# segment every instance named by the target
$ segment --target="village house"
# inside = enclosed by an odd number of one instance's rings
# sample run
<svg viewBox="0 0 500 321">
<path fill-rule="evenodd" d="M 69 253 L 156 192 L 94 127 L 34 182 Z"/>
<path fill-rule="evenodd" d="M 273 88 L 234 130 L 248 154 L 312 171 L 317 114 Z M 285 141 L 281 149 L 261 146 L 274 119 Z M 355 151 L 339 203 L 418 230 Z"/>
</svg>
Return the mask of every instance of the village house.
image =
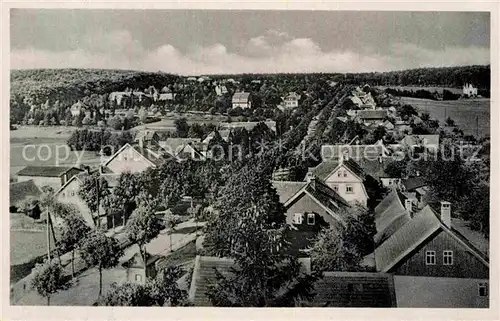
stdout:
<svg viewBox="0 0 500 321">
<path fill-rule="evenodd" d="M 382 125 L 386 119 L 387 117 L 387 111 L 384 109 L 367 109 L 365 110 L 361 110 L 357 112 L 355 119 L 360 122 L 366 125 Z"/>
<path fill-rule="evenodd" d="M 464 96 L 469 98 L 472 97 L 477 97 L 478 95 L 478 89 L 475 87 L 470 83 L 467 83 L 463 85 L 463 89 L 462 91 Z"/>
<path fill-rule="evenodd" d="M 286 111 L 288 109 L 293 109 L 298 107 L 299 105 L 300 95 L 294 92 L 290 92 L 287 96 L 283 97 L 282 98 L 283 102 L 282 105 Z"/>
<path fill-rule="evenodd" d="M 328 271 L 323 273 L 322 277 L 313 284 L 313 291 L 316 295 L 312 299 L 300 301 L 300 306 L 313 307 L 393 307 L 397 305 L 392 275 L 381 273 L 357 272 L 332 272 Z M 198 306 L 204 306 L 208 307 L 212 305 L 206 293 L 211 285 L 215 284 L 216 280 L 216 271 L 227 277 L 231 275 L 231 269 L 235 267 L 234 259 L 203 256 L 197 256 L 195 260 L 194 267 L 191 279 L 189 283 L 188 298 L 193 305 Z M 311 262 L 310 258 L 298 258 L 301 265 L 301 272 L 305 274 L 311 273 Z"/>
<path fill-rule="evenodd" d="M 398 306 L 413 307 L 423 306 L 430 307 L 488 307 L 489 260 L 487 254 L 482 251 L 454 227 L 451 211 L 451 204 L 445 201 L 429 204 L 416 213 L 398 205 L 397 209 L 390 209 L 398 203 L 397 198 L 387 202 L 384 213 L 390 212 L 391 214 L 380 214 L 376 219 L 378 233 L 385 232 L 374 252 L 377 271 L 394 274 L 396 294 L 398 298 Z M 384 224 L 385 229 L 380 225 L 382 221 L 391 224 Z M 401 193 L 396 196 L 401 200 Z M 435 300 L 430 302 L 429 297 Z"/>
<path fill-rule="evenodd" d="M 40 188 L 47 186 L 52 188 L 53 190 L 57 190 L 73 177 L 79 173 L 83 172 L 83 170 L 79 168 L 75 167 L 61 166 L 27 166 L 17 173 L 17 177 L 19 182 L 27 181 L 31 180 Z"/>
<path fill-rule="evenodd" d="M 416 200 L 418 205 L 424 204 L 424 196 L 428 193 L 429 189 L 428 185 L 424 178 L 420 176 L 415 177 L 407 177 L 401 181 L 401 187 L 402 191 L 409 195 L 413 196 Z"/>
<path fill-rule="evenodd" d="M 215 87 L 215 91 L 217 96 L 222 96 L 228 93 L 227 87 L 224 85 L 216 85 Z"/>
<path fill-rule="evenodd" d="M 174 157 L 179 161 L 190 159 L 196 159 L 198 160 L 206 158 L 203 154 L 204 146 L 199 138 L 168 138 L 165 140 L 160 142 L 159 144 L 162 151 Z"/>
<path fill-rule="evenodd" d="M 150 167 L 156 167 L 162 164 L 168 157 L 158 151 L 153 151 L 152 149 L 141 146 L 133 146 L 127 143 L 123 146 L 105 162 L 104 167 L 113 173 L 120 174 L 125 172 L 136 173 L 141 172 Z"/>
<path fill-rule="evenodd" d="M 147 129 L 145 129 L 137 132 L 135 137 L 134 142 L 140 146 L 159 146 L 159 143 L 160 139 L 159 134 L 155 131 Z"/>
<path fill-rule="evenodd" d="M 130 252 L 133 254 L 129 257 L 125 257 L 122 266 L 126 271 L 126 282 L 134 283 L 144 285 L 148 279 L 155 279 L 157 272 L 157 268 L 156 264 L 161 257 L 157 255 L 152 255 L 146 252 L 145 254 L 146 260 L 144 259 L 138 246 L 134 243 Z"/>
<path fill-rule="evenodd" d="M 406 135 L 398 144 L 404 149 L 409 149 L 413 153 L 421 153 L 425 152 L 432 153 L 437 153 L 439 150 L 439 145 L 440 141 L 439 139 L 439 135 Z"/>
<path fill-rule="evenodd" d="M 306 177 L 314 176 L 331 188 L 345 200 L 352 203 L 356 202 L 366 207 L 368 200 L 368 194 L 364 185 L 364 173 L 362 168 L 352 159 L 347 154 L 342 157 L 321 162 L 317 167 L 310 169 Z"/>
<path fill-rule="evenodd" d="M 158 97 L 157 101 L 162 102 L 173 102 L 175 99 L 176 94 L 174 93 L 160 93 L 158 96 Z"/>
<path fill-rule="evenodd" d="M 241 109 L 251 108 L 251 100 L 250 93 L 246 92 L 235 92 L 232 98 L 232 108 L 243 108 Z"/>
<path fill-rule="evenodd" d="M 250 131 L 256 126 L 260 123 L 261 123 L 265 124 L 268 128 L 275 132 L 276 132 L 276 122 L 271 120 L 265 120 L 267 121 L 255 122 L 222 122 L 218 124 L 218 128 L 221 130 L 233 129 L 240 128 L 244 128 L 248 131 Z"/>
<path fill-rule="evenodd" d="M 72 116 L 75 117 L 79 116 L 79 115 L 87 110 L 88 110 L 88 106 L 87 106 L 80 101 L 78 101 L 70 107 L 70 111 Z"/>
<path fill-rule="evenodd" d="M 89 227 L 94 228 L 98 226 L 107 228 L 108 229 L 123 225 L 121 218 L 108 218 L 105 208 L 100 204 L 99 213 L 91 213 L 91 212 L 84 199 L 79 195 L 79 191 L 86 177 L 88 177 L 88 173 L 83 172 L 72 177 L 68 182 L 55 192 L 54 196 L 57 201 L 65 204 L 69 204 L 75 206 L 79 213 L 86 222 Z M 118 181 L 119 175 L 108 174 L 100 176 L 105 179 L 110 190 L 118 185 Z"/>
</svg>

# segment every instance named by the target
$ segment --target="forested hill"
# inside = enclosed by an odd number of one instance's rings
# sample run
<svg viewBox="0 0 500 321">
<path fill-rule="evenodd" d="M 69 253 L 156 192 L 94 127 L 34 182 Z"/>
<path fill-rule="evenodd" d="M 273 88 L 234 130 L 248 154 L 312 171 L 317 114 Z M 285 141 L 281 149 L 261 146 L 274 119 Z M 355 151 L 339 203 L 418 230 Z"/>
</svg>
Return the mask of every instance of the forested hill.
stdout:
<svg viewBox="0 0 500 321">
<path fill-rule="evenodd" d="M 152 85 L 160 89 L 167 84 L 176 80 L 179 76 L 163 73 L 156 73 L 135 71 L 117 70 L 87 69 L 32 69 L 28 70 L 11 70 L 11 96 L 27 97 L 38 98 L 43 102 L 47 99 L 54 101 L 76 100 L 91 94 L 102 94 L 125 89 L 126 88 L 146 88 Z"/>
<path fill-rule="evenodd" d="M 461 87 L 466 83 L 471 83 L 478 88 L 489 90 L 490 86 L 490 65 L 483 66 L 475 65 L 473 66 L 433 68 L 423 68 L 407 70 L 377 73 L 379 72 L 367 73 L 355 73 L 343 75 L 336 75 L 334 78 L 335 81 L 342 81 L 347 83 L 360 84 L 365 84 L 385 86 L 415 86 Z"/>
</svg>

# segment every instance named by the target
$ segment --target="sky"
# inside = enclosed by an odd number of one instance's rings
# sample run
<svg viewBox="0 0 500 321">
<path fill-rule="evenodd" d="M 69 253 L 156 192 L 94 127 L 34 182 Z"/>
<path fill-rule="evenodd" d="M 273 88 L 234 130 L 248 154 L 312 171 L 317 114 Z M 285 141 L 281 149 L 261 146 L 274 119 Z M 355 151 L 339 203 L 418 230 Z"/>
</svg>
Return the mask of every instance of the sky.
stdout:
<svg viewBox="0 0 500 321">
<path fill-rule="evenodd" d="M 291 11 L 147 10 L 43 9 L 11 9 L 10 25 L 11 69 L 46 68 L 97 68 L 160 71 L 184 75 L 251 73 L 338 72 L 356 72 L 387 71 L 426 67 L 458 66 L 490 63 L 490 15 L 486 12 L 407 12 L 339 11 Z"/>
</svg>

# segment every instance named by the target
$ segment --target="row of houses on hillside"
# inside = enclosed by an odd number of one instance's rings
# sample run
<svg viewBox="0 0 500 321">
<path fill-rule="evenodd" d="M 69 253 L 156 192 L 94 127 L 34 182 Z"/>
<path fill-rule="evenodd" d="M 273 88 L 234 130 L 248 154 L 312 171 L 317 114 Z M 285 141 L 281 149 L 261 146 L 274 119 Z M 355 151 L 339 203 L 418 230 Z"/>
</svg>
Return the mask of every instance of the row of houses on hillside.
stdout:
<svg viewBox="0 0 500 321">
<path fill-rule="evenodd" d="M 247 92 L 235 92 L 232 97 L 232 108 L 238 108 L 247 109 L 252 107 L 252 98 L 251 93 Z M 285 97 L 281 97 L 282 101 L 277 107 L 282 110 L 293 110 L 299 106 L 299 102 L 301 95 L 294 92 L 290 92 Z M 220 87 L 216 87 L 216 92 L 219 96 L 224 94 L 224 90 Z"/>
</svg>

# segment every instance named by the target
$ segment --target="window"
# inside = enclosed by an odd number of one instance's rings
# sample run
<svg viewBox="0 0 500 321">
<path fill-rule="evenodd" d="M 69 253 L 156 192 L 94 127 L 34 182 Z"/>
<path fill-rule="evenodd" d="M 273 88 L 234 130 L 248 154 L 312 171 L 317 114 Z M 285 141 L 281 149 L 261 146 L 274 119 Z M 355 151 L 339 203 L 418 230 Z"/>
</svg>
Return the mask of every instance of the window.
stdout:
<svg viewBox="0 0 500 321">
<path fill-rule="evenodd" d="M 478 286 L 479 292 L 479 296 L 484 297 L 488 296 L 488 284 L 486 283 L 479 283 Z"/>
<path fill-rule="evenodd" d="M 142 280 L 142 276 L 140 274 L 136 274 L 135 277 L 135 281 L 141 282 Z"/>
<path fill-rule="evenodd" d="M 338 172 L 338 177 L 342 177 L 342 172 L 340 169 Z"/>
<path fill-rule="evenodd" d="M 338 192 L 339 187 L 337 186 L 339 185 L 333 185 L 332 188 L 334 191 Z"/>
<path fill-rule="evenodd" d="M 67 196 L 66 195 L 63 191 L 62 196 L 63 197 Z"/>
<path fill-rule="evenodd" d="M 425 257 L 426 261 L 426 265 L 435 265 L 436 263 L 436 256 L 435 251 L 426 251 L 426 255 Z"/>
<path fill-rule="evenodd" d="M 294 224 L 302 224 L 302 220 L 303 218 L 301 213 L 295 213 L 294 216 Z"/>
<path fill-rule="evenodd" d="M 307 215 L 307 224 L 310 225 L 314 225 L 315 223 L 315 214 L 311 213 Z"/>
<path fill-rule="evenodd" d="M 347 177 L 347 171 L 343 171 L 343 176 L 346 177 Z"/>
<path fill-rule="evenodd" d="M 346 188 L 346 193 L 353 193 L 353 186 L 351 185 L 347 185 Z"/>
<path fill-rule="evenodd" d="M 446 265 L 453 265 L 453 251 L 447 250 L 448 251 L 443 251 L 443 264 Z"/>
<path fill-rule="evenodd" d="M 75 194 L 75 192 L 73 190 L 71 193 L 71 196 L 74 196 Z"/>
</svg>

